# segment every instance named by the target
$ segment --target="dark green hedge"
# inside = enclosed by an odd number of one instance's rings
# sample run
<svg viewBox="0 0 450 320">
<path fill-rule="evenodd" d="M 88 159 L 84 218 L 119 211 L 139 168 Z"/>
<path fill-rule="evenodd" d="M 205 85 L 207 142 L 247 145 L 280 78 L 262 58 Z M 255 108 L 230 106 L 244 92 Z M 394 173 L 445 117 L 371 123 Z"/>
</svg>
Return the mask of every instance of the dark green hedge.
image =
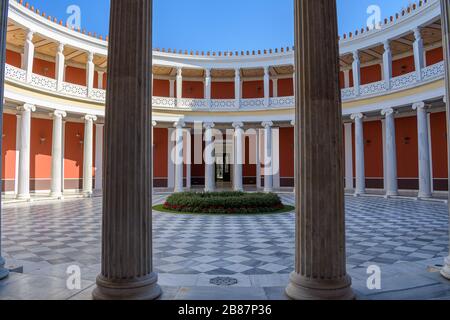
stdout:
<svg viewBox="0 0 450 320">
<path fill-rule="evenodd" d="M 237 213 L 267 213 L 276 212 L 284 208 L 284 207 L 278 195 L 271 193 L 255 193 L 233 192 L 219 192 L 205 193 L 186 192 L 182 193 L 176 193 L 169 196 L 163 207 L 167 210 L 178 212 L 193 213 L 204 213 L 219 214 L 228 213 L 232 214 Z"/>
</svg>

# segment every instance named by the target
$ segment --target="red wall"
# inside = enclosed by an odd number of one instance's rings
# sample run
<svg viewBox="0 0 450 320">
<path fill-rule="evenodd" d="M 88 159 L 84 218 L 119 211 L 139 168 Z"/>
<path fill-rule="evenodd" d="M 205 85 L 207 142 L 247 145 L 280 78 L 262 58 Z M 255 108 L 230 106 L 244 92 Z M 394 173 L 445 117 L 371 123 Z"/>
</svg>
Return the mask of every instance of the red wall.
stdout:
<svg viewBox="0 0 450 320">
<path fill-rule="evenodd" d="M 252 159 L 250 151 L 250 143 L 253 142 L 252 144 L 253 154 L 255 153 L 254 149 L 255 151 L 256 146 L 254 145 L 255 137 L 250 138 L 250 136 L 245 136 L 245 156 L 243 168 L 243 176 L 246 177 L 256 177 L 257 169 L 256 163 L 251 163 L 253 159 Z"/>
<path fill-rule="evenodd" d="M 292 96 L 294 95 L 293 80 L 293 78 L 289 78 L 287 79 L 279 79 L 278 82 L 278 95 L 279 97 Z"/>
<path fill-rule="evenodd" d="M 51 179 L 52 139 L 52 120 L 40 119 L 33 118 L 31 124 L 30 169 L 30 179 Z M 41 142 L 41 138 L 46 140 Z"/>
<path fill-rule="evenodd" d="M 65 81 L 71 83 L 86 86 L 86 70 L 69 66 L 67 66 L 66 69 L 65 77 Z"/>
<path fill-rule="evenodd" d="M 64 150 L 65 154 L 64 165 L 64 175 L 65 179 L 81 179 L 83 176 L 83 152 L 84 154 L 83 145 L 79 142 L 84 140 L 84 124 L 80 123 L 67 122 L 65 126 L 65 146 Z"/>
<path fill-rule="evenodd" d="M 153 84 L 153 95 L 159 97 L 169 97 L 170 95 L 170 83 L 168 80 L 164 80 L 154 79 Z"/>
<path fill-rule="evenodd" d="M 16 67 L 19 68 L 21 67 L 21 57 L 20 53 L 15 52 L 8 50 L 6 50 L 6 63 L 8 64 Z"/>
<path fill-rule="evenodd" d="M 444 60 L 443 55 L 443 48 L 441 47 L 426 52 L 426 66 L 429 66 L 435 64 Z"/>
<path fill-rule="evenodd" d="M 242 95 L 243 99 L 264 98 L 264 82 L 262 81 L 245 81 L 243 84 L 243 90 Z"/>
<path fill-rule="evenodd" d="M 33 64 L 33 73 L 44 76 L 50 78 L 55 78 L 55 63 L 44 60 L 39 59 L 35 57 Z"/>
<path fill-rule="evenodd" d="M 203 82 L 195 81 L 183 81 L 183 98 L 194 99 L 203 99 L 204 97 L 204 86 Z"/>
<path fill-rule="evenodd" d="M 11 179 L 15 179 L 15 172 L 16 150 L 16 123 L 17 119 L 15 115 L 3 114 L 3 135 L 4 133 L 2 148 L 2 178 L 7 180 Z"/>
<path fill-rule="evenodd" d="M 211 98 L 214 99 L 234 99 L 235 97 L 235 86 L 234 82 L 212 82 L 211 89 Z"/>
<path fill-rule="evenodd" d="M 393 61 L 392 70 L 392 76 L 395 77 L 415 71 L 415 66 L 414 57 L 410 56 L 408 57 Z"/>
<path fill-rule="evenodd" d="M 164 128 L 154 128 L 154 135 L 153 140 L 154 148 L 153 152 L 154 152 L 153 158 L 154 162 L 153 161 L 154 166 L 153 171 L 154 178 L 168 178 L 167 166 L 168 168 L 168 130 Z"/>
<path fill-rule="evenodd" d="M 370 83 L 377 82 L 382 80 L 382 76 L 381 67 L 378 63 L 377 65 L 374 65 L 366 67 L 361 68 L 361 83 L 362 85 Z"/>
<path fill-rule="evenodd" d="M 418 178 L 418 152 L 417 129 L 417 120 L 415 116 L 414 117 L 400 118 L 396 118 L 396 138 L 397 152 L 398 174 L 399 178 Z"/>
<path fill-rule="evenodd" d="M 295 148 L 294 141 L 294 128 L 280 128 L 279 131 L 280 155 L 279 164 L 280 162 L 280 177 L 283 178 L 289 177 L 288 178 L 294 177 L 294 146 Z"/>
<path fill-rule="evenodd" d="M 367 122 L 364 122 L 364 134 L 365 146 L 364 150 L 365 154 L 365 170 L 366 178 L 374 178 L 383 179 L 384 175 L 383 170 L 383 153 L 382 130 L 382 125 L 381 121 L 371 121 Z"/>
<path fill-rule="evenodd" d="M 439 113 L 433 113 L 430 115 L 431 131 L 432 154 L 433 170 L 433 178 L 442 179 L 448 179 L 447 160 L 447 145 L 446 122 L 446 115 L 444 111 Z"/>
</svg>

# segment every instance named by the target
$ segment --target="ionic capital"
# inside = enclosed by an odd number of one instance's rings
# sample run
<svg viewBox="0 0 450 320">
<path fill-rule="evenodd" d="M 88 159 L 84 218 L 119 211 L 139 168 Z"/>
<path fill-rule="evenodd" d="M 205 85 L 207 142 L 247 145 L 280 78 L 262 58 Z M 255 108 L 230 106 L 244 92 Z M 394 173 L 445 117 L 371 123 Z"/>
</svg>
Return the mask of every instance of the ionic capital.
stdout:
<svg viewBox="0 0 450 320">
<path fill-rule="evenodd" d="M 26 36 L 26 40 L 31 42 L 33 39 L 34 35 L 34 31 L 30 30 L 29 29 Z"/>
<path fill-rule="evenodd" d="M 53 118 L 63 118 L 67 117 L 67 113 L 65 111 L 59 110 L 55 110 L 54 112 L 49 115 Z"/>
<path fill-rule="evenodd" d="M 211 76 L 211 70 L 212 69 L 209 68 L 205 69 L 205 76 L 206 78 L 210 78 Z"/>
<path fill-rule="evenodd" d="M 185 127 L 185 122 L 181 120 L 178 121 L 174 123 L 174 127 L 177 129 L 181 129 Z"/>
<path fill-rule="evenodd" d="M 93 122 L 97 121 L 97 116 L 91 115 L 86 115 L 81 119 L 83 119 L 87 122 Z"/>
<path fill-rule="evenodd" d="M 157 126 L 157 122 L 156 121 L 152 121 L 152 127 L 156 127 Z"/>
<path fill-rule="evenodd" d="M 387 116 L 386 117 L 394 114 L 395 110 L 393 108 L 389 107 L 390 108 L 386 108 L 381 111 L 381 115 L 383 116 Z"/>
<path fill-rule="evenodd" d="M 59 54 L 63 54 L 64 48 L 65 48 L 65 44 L 64 43 L 60 43 L 58 44 L 57 53 Z"/>
<path fill-rule="evenodd" d="M 233 128 L 238 129 L 242 129 L 244 126 L 245 125 L 241 122 L 235 122 L 232 124 Z"/>
<path fill-rule="evenodd" d="M 390 40 L 385 40 L 384 42 L 383 40 L 383 45 L 385 52 L 388 51 L 389 51 L 391 50 L 390 45 Z"/>
<path fill-rule="evenodd" d="M 414 110 L 421 111 L 426 110 L 427 106 L 424 102 L 417 102 L 412 105 L 412 109 Z"/>
<path fill-rule="evenodd" d="M 354 51 L 353 52 L 353 56 L 354 62 L 359 62 L 360 60 L 359 56 L 359 52 L 360 51 L 356 50 Z"/>
<path fill-rule="evenodd" d="M 35 105 L 29 104 L 25 104 L 16 108 L 20 112 L 28 111 L 31 112 L 35 112 L 36 110 L 36 109 Z"/>
<path fill-rule="evenodd" d="M 261 125 L 263 125 L 261 126 L 267 129 L 273 127 L 274 123 L 271 121 L 265 121 L 264 123 L 263 121 Z"/>
<path fill-rule="evenodd" d="M 94 58 L 94 54 L 93 52 L 89 52 L 88 55 L 88 63 L 92 63 Z"/>
<path fill-rule="evenodd" d="M 182 69 L 183 68 L 179 67 L 177 69 L 177 77 L 182 77 Z"/>
<path fill-rule="evenodd" d="M 211 122 L 207 122 L 203 124 L 203 127 L 207 130 L 211 129 L 215 127 L 215 123 Z"/>
<path fill-rule="evenodd" d="M 420 41 L 422 38 L 421 31 L 420 27 L 415 27 L 413 30 L 415 39 L 416 41 Z"/>
<path fill-rule="evenodd" d="M 353 120 L 357 120 L 358 119 L 360 120 L 364 118 L 364 117 L 363 113 L 355 113 L 357 114 L 352 114 L 350 118 Z"/>
</svg>

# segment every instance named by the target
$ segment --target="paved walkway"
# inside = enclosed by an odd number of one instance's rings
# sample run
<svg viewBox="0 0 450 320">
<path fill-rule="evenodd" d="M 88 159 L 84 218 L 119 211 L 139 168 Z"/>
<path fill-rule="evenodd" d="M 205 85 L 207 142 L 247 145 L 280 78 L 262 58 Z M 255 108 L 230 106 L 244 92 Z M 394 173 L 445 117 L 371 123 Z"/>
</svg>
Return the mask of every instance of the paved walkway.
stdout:
<svg viewBox="0 0 450 320">
<path fill-rule="evenodd" d="M 203 216 L 154 213 L 154 264 L 163 285 L 173 289 L 166 290 L 166 298 L 175 298 L 174 287 L 211 288 L 210 280 L 218 276 L 229 276 L 238 280 L 238 287 L 270 287 L 265 292 L 266 298 L 274 298 L 276 294 L 282 295 L 282 286 L 287 283 L 294 261 L 294 217 L 293 213 L 270 215 L 246 216 Z M 94 282 L 100 266 L 101 214 L 101 198 L 48 202 L 5 204 L 3 212 L 3 244 L 4 256 L 9 265 L 23 266 L 25 275 L 15 275 L 0 285 L 0 298 L 14 297 L 13 283 L 33 282 L 35 275 L 49 283 L 55 277 L 55 292 L 46 290 L 50 298 L 71 298 L 74 294 L 65 290 L 66 268 L 71 265 L 77 265 L 81 267 L 84 284 L 88 289 Z M 429 263 L 439 264 L 448 253 L 448 218 L 446 205 L 439 202 L 427 202 L 404 199 L 385 199 L 377 197 L 346 197 L 348 267 L 360 291 L 364 292 L 367 266 L 375 264 L 395 275 L 398 267 L 404 264 L 424 272 Z M 438 275 L 431 284 L 427 282 L 415 283 L 408 280 L 409 285 L 425 286 L 434 285 L 441 280 Z M 294 203 L 294 194 L 285 193 L 280 195 L 286 203 Z M 164 202 L 165 195 L 154 196 L 154 204 Z M 400 280 L 390 282 L 400 284 L 405 280 Z"/>
</svg>

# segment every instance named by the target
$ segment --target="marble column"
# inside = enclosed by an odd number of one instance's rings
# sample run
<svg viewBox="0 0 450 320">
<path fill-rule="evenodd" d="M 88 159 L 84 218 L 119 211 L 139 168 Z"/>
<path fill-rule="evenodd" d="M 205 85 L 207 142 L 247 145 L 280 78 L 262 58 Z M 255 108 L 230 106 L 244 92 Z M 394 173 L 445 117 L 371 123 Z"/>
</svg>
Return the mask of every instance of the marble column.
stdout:
<svg viewBox="0 0 450 320">
<path fill-rule="evenodd" d="M 428 125 L 427 111 L 427 107 L 424 102 L 421 102 L 413 104 L 413 110 L 417 111 L 418 144 L 419 162 L 419 191 L 418 198 L 428 198 L 432 197 L 432 182 L 431 175 L 430 146 L 430 141 Z"/>
<path fill-rule="evenodd" d="M 241 70 L 238 68 L 236 68 L 235 71 L 235 106 L 238 110 L 240 107 L 240 102 L 242 93 L 241 90 Z"/>
<path fill-rule="evenodd" d="M 84 134 L 84 142 L 83 147 L 84 145 L 83 162 L 83 195 L 86 197 L 91 197 L 93 192 L 93 125 L 95 120 L 96 122 L 97 117 L 90 115 L 86 115 L 84 118 L 85 123 Z"/>
<path fill-rule="evenodd" d="M 52 150 L 52 156 L 51 179 L 51 197 L 61 199 L 63 196 L 62 190 L 63 178 L 62 164 L 63 154 L 63 119 L 67 116 L 66 112 L 57 110 L 50 114 L 53 118 Z"/>
<path fill-rule="evenodd" d="M 3 123 L 3 110 L 4 88 L 4 83 L 6 52 L 6 35 L 7 31 L 8 9 L 8 0 L 0 0 L 0 123 Z M 5 261 L 1 254 L 2 249 L 1 242 L 1 215 L 2 211 L 0 202 L 0 280 L 4 279 L 9 275 L 9 271 L 5 267 Z M 3 142 L 2 139 L 0 139 L 0 150 Z M 2 164 L 2 159 L 0 159 L 0 168 Z M 1 186 L 1 179 L 0 184 Z"/>
<path fill-rule="evenodd" d="M 174 192 L 184 192 L 184 175 L 183 142 L 183 129 L 185 125 L 183 121 L 179 121 L 174 124 L 175 130 L 175 157 L 174 161 L 175 165 L 175 183 Z"/>
<path fill-rule="evenodd" d="M 390 46 L 390 42 L 391 41 L 387 40 L 383 43 L 384 48 L 383 59 L 383 68 L 382 66 L 384 80 L 386 85 L 386 89 L 389 90 L 392 76 L 392 52 Z"/>
<path fill-rule="evenodd" d="M 360 113 L 361 114 L 355 114 L 351 116 L 351 120 L 355 120 L 355 137 L 356 143 L 355 141 L 356 175 L 356 184 L 355 195 L 361 195 L 366 193 L 365 178 L 365 156 L 364 149 L 365 145 L 364 140 L 364 131 L 363 120 L 364 116 Z"/>
<path fill-rule="evenodd" d="M 265 66 L 264 69 L 264 105 L 267 107 L 269 107 L 270 101 L 270 70 L 269 66 Z"/>
<path fill-rule="evenodd" d="M 441 0 L 442 25 L 443 37 L 443 44 L 445 60 L 446 86 L 446 96 L 443 101 L 446 103 L 447 113 L 447 137 L 450 137 L 450 83 L 450 5 L 449 1 L 445 0 Z M 450 280 L 450 252 L 449 255 L 445 260 L 445 264 L 444 267 L 441 271 L 442 276 L 449 280 Z M 448 162 L 449 178 L 450 176 L 450 154 L 448 157 L 449 164 Z M 450 139 L 447 140 L 448 148 L 449 153 L 450 151 Z M 450 233 L 450 210 L 449 212 L 449 235 Z M 450 183 L 449 185 L 449 191 L 450 189 Z M 450 249 L 450 243 L 449 245 L 449 251 Z"/>
<path fill-rule="evenodd" d="M 33 73 L 34 55 L 35 47 L 33 42 L 34 32 L 30 30 L 29 30 L 26 35 L 25 43 L 24 48 L 24 54 L 22 64 L 23 69 L 26 71 L 26 80 L 27 82 L 31 82 Z"/>
<path fill-rule="evenodd" d="M 19 160 L 18 185 L 18 193 L 17 198 L 23 200 L 30 200 L 30 150 L 31 142 L 30 144 L 31 136 L 31 113 L 36 111 L 36 107 L 33 105 L 26 104 L 18 108 L 18 111 L 21 112 L 21 126 Z"/>
<path fill-rule="evenodd" d="M 105 72 L 103 71 L 97 71 L 98 79 L 98 88 L 101 89 L 105 89 L 104 80 L 104 76 Z"/>
<path fill-rule="evenodd" d="M 102 249 L 102 270 L 97 280 L 97 287 L 92 295 L 96 299 L 148 300 L 158 298 L 161 294 L 161 290 L 157 283 L 157 275 L 153 272 L 152 249 L 152 199 L 151 172 L 152 161 L 151 134 L 152 116 L 151 75 L 149 71 L 152 67 L 152 0 L 135 0 L 131 1 L 111 0 L 111 14 L 108 65 L 108 87 L 106 104 L 105 145 L 103 216 Z M 130 56 L 130 52 L 137 53 Z"/>
<path fill-rule="evenodd" d="M 360 94 L 360 63 L 361 65 L 360 60 L 359 53 L 357 50 L 353 52 L 353 61 L 352 65 L 353 81 L 354 86 L 355 94 L 359 96 Z"/>
<path fill-rule="evenodd" d="M 204 123 L 205 133 L 205 192 L 211 192 L 215 191 L 215 143 L 213 137 L 213 129 L 215 125 L 214 123 Z"/>
<path fill-rule="evenodd" d="M 211 105 L 211 87 L 212 83 L 211 74 L 211 69 L 205 69 L 205 79 L 204 84 L 205 88 L 204 89 L 205 93 L 204 96 L 207 101 L 208 106 L 210 107 Z"/>
<path fill-rule="evenodd" d="M 104 124 L 96 124 L 96 133 L 95 144 L 96 148 L 95 151 L 95 190 L 97 190 L 101 191 L 103 188 L 103 152 L 104 130 Z"/>
<path fill-rule="evenodd" d="M 64 53 L 64 44 L 59 42 L 56 54 L 56 67 L 55 65 L 56 76 L 55 76 L 57 83 L 57 91 L 63 90 L 62 89 L 64 80 L 65 68 L 65 57 L 63 51 Z"/>
<path fill-rule="evenodd" d="M 381 115 L 385 116 L 385 148 L 384 152 L 386 161 L 385 162 L 386 166 L 385 173 L 386 174 L 385 179 L 386 196 L 389 197 L 398 195 L 398 186 L 397 163 L 396 133 L 395 124 L 395 120 L 394 116 L 395 112 L 393 108 L 388 108 L 383 110 L 382 111 Z"/>
<path fill-rule="evenodd" d="M 234 186 L 234 191 L 243 191 L 243 175 L 244 153 L 244 132 L 243 128 L 244 124 L 241 122 L 236 122 L 232 124 L 232 125 L 235 130 L 234 134 L 235 144 L 235 156 L 234 171 L 233 169 L 234 175 L 234 180 L 233 178 Z"/>
<path fill-rule="evenodd" d="M 276 98 L 278 97 L 278 79 L 274 79 L 272 80 L 273 86 L 273 97 Z"/>
<path fill-rule="evenodd" d="M 273 192 L 273 158 L 272 151 L 273 151 L 272 144 L 272 130 L 273 122 L 269 121 L 261 123 L 264 128 L 264 157 L 263 161 L 264 165 L 264 192 Z"/>
<path fill-rule="evenodd" d="M 424 66 L 424 47 L 423 40 L 420 27 L 416 27 L 413 31 L 414 31 L 414 34 L 415 40 L 413 44 L 414 58 L 415 64 L 415 68 L 417 75 L 417 80 L 420 81 L 422 77 L 422 70 Z"/>
<path fill-rule="evenodd" d="M 349 191 L 354 189 L 353 164 L 353 137 L 352 133 L 353 129 L 353 124 L 351 123 L 346 123 L 344 124 L 345 136 L 345 188 Z"/>
<path fill-rule="evenodd" d="M 86 69 L 86 74 L 87 80 L 86 80 L 88 92 L 88 95 L 90 95 L 94 87 L 94 81 L 95 65 L 93 61 L 94 57 L 94 55 L 91 51 L 89 54 L 88 52 L 88 57 Z"/>
<path fill-rule="evenodd" d="M 181 67 L 177 69 L 176 84 L 176 93 L 177 105 L 181 105 L 181 101 L 183 97 L 183 82 L 182 69 Z"/>
<path fill-rule="evenodd" d="M 339 55 L 336 0 L 304 0 L 295 2 L 295 36 L 296 48 L 295 53 L 296 69 L 301 71 L 301 76 L 297 73 L 296 136 L 302 143 L 296 143 L 295 153 L 296 169 L 296 228 L 295 271 L 291 274 L 290 283 L 286 290 L 287 295 L 293 299 L 352 299 L 351 280 L 346 271 L 344 186 L 342 111 L 339 84 Z"/>
<path fill-rule="evenodd" d="M 175 80 L 171 79 L 169 81 L 169 97 L 171 98 L 175 98 Z"/>
</svg>

